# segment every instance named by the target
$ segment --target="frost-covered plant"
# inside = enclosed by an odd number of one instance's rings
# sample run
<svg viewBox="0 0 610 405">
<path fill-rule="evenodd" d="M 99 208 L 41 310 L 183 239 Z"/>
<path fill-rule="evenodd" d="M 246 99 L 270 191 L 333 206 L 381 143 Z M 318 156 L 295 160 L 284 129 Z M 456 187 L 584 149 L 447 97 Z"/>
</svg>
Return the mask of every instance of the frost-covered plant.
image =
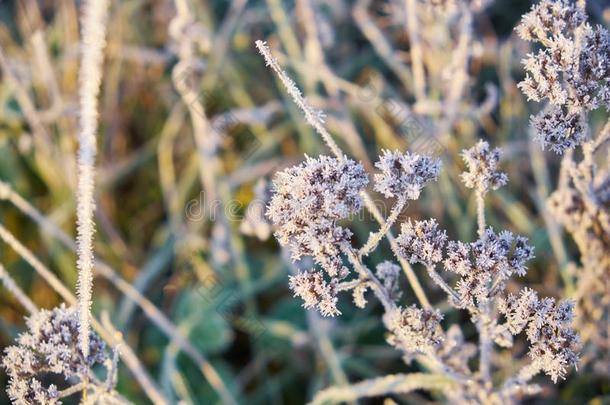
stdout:
<svg viewBox="0 0 610 405">
<path fill-rule="evenodd" d="M 536 131 L 536 137 L 543 147 L 547 147 L 560 154 L 582 143 L 587 138 L 582 115 L 601 106 L 610 107 L 610 38 L 606 29 L 600 26 L 592 27 L 586 22 L 586 15 L 582 7 L 572 0 L 543 0 L 524 16 L 521 23 L 517 28 L 518 34 L 525 40 L 542 44 L 543 48 L 531 54 L 523 61 L 527 74 L 519 87 L 529 99 L 539 102 L 549 100 L 548 112 L 544 110 L 532 118 L 532 123 Z"/>
<path fill-rule="evenodd" d="M 20 335 L 15 346 L 10 346 L 5 349 L 2 364 L 9 377 L 7 392 L 14 404 L 22 405 L 39 404 L 61 404 L 60 398 L 85 389 L 97 395 L 107 395 L 109 400 L 115 396 L 111 392 L 116 371 L 116 358 L 112 361 L 108 356 L 104 343 L 96 333 L 90 331 L 89 338 L 88 356 L 83 355 L 79 347 L 80 320 L 77 309 L 62 305 L 52 310 L 41 310 L 31 315 L 26 321 L 28 330 Z M 100 382 L 90 370 L 94 365 L 106 365 L 108 369 L 108 381 Z M 63 389 L 52 383 L 45 386 L 45 381 L 51 376 L 56 376 L 57 381 L 65 381 L 67 387 Z M 119 403 L 117 398 L 114 402 L 105 403 Z"/>
<path fill-rule="evenodd" d="M 349 229 L 336 223 L 361 209 L 362 204 L 372 201 L 364 189 L 368 178 L 361 166 L 338 151 L 336 158 L 322 157 L 315 159 L 307 157 L 305 163 L 276 173 L 268 215 L 276 228 L 276 236 L 280 244 L 291 246 L 293 261 L 309 255 L 323 271 L 315 269 L 290 277 L 290 289 L 304 301 L 304 307 L 318 309 L 323 316 L 339 316 L 340 292 L 352 292 L 354 304 L 359 308 L 367 305 L 365 294 L 370 289 L 384 306 L 383 322 L 389 333 L 387 341 L 402 352 L 407 363 L 415 359 L 427 367 L 433 375 L 443 376 L 452 388 L 443 390 L 443 385 L 425 387 L 442 389 L 451 403 L 514 403 L 517 394 L 534 394 L 540 389 L 529 382 L 537 373 L 544 372 L 555 382 L 577 363 L 578 337 L 571 329 L 572 303 L 563 301 L 558 304 L 552 299 L 540 299 L 530 289 L 524 289 L 518 299 L 505 292 L 507 280 L 514 275 L 522 276 L 527 272 L 526 264 L 533 256 L 533 249 L 524 237 L 505 231 L 498 232 L 485 225 L 484 198 L 487 193 L 506 184 L 509 178 L 498 170 L 500 151 L 481 141 L 461 154 L 469 170 L 460 176 L 465 185 L 476 192 L 478 209 L 478 238 L 472 242 L 450 241 L 435 219 L 416 221 L 409 219 L 403 223 L 398 238 L 391 237 L 391 229 L 406 201 L 419 198 L 424 185 L 438 176 L 441 161 L 431 156 L 399 151 L 385 151 L 375 165 L 381 172 L 374 175 L 375 189 L 395 202 L 389 218 L 379 220 L 381 226 L 360 249 L 353 248 Z M 470 358 L 478 352 L 465 340 L 458 326 L 453 324 L 446 333 L 442 326 L 443 314 L 426 302 L 423 307 L 402 305 L 399 301 L 398 266 L 386 261 L 378 265 L 376 274 L 369 269 L 362 259 L 376 248 L 381 237 L 388 237 L 396 257 L 414 264 L 422 264 L 434 282 L 448 295 L 449 303 L 457 309 L 467 311 L 479 334 L 479 372 L 470 369 Z M 526 330 L 531 362 L 511 377 L 498 384 L 493 361 L 495 346 L 512 347 L 514 336 Z M 292 81 L 288 81 L 265 44 L 259 41 L 257 46 L 274 70 L 279 71 L 298 104 L 310 108 Z M 453 288 L 435 269 L 441 262 L 448 274 L 456 274 L 460 278 Z M 337 147 L 329 135 L 317 121 L 316 126 L 334 151 Z M 403 386 L 416 385 L 421 375 L 405 375 Z M 320 394 L 320 401 L 335 392 L 331 389 Z M 393 392 L 390 386 L 385 393 Z"/>
<path fill-rule="evenodd" d="M 103 0 L 97 1 L 85 1 L 84 6 L 82 24 L 82 50 L 79 77 L 80 116 L 78 138 L 79 143 L 78 160 L 77 215 L 77 247 L 78 255 L 77 266 L 79 271 L 78 284 L 79 308 L 81 333 L 81 346 L 84 356 L 88 355 L 89 344 L 90 316 L 92 291 L 94 258 L 93 253 L 93 236 L 95 228 L 93 219 L 94 205 L 95 160 L 96 152 L 96 140 L 98 109 L 98 96 L 102 79 L 102 73 L 103 51 L 105 46 L 106 24 L 108 9 L 108 0 Z"/>
<path fill-rule="evenodd" d="M 359 193 L 368 182 L 368 178 L 361 165 L 350 159 L 343 159 L 321 156 L 317 159 L 307 157 L 304 163 L 277 173 L 273 182 L 273 195 L 268 210 L 268 215 L 277 227 L 275 235 L 281 244 L 290 246 L 294 260 L 304 256 L 313 256 L 316 262 L 332 277 L 345 275 L 346 270 L 342 265 L 339 257 L 341 245 L 349 242 L 352 232 L 337 224 L 339 220 L 345 219 L 351 214 L 357 213 L 363 207 Z"/>
<path fill-rule="evenodd" d="M 584 357 L 595 361 L 597 369 L 606 375 L 610 370 L 610 359 L 608 352 L 610 341 L 607 325 L 610 318 L 610 297 L 607 287 L 610 283 L 610 168 L 603 155 L 608 153 L 608 142 L 610 138 L 610 121 L 595 135 L 589 128 L 589 113 L 598 108 L 610 109 L 610 35 L 605 27 L 588 25 L 583 3 L 566 0 L 543 0 L 524 16 L 517 30 L 523 39 L 541 44 L 543 48 L 525 58 L 524 65 L 528 73 L 520 87 L 529 99 L 540 102 L 548 99 L 548 105 L 531 120 L 537 139 L 543 147 L 563 155 L 558 189 L 549 196 L 547 204 L 555 219 L 567 229 L 579 248 L 581 269 L 575 272 L 577 276 L 576 300 L 580 326 L 591 345 L 587 346 Z"/>
<path fill-rule="evenodd" d="M 375 184 L 374 189 L 388 198 L 392 198 L 396 197 L 410 200 L 414 200 L 418 199 L 422 190 L 426 183 L 437 179 L 440 168 L 440 161 L 433 159 L 429 156 L 409 153 L 409 152 L 402 153 L 398 151 L 392 151 L 384 150 L 379 160 L 374 165 L 382 172 L 374 175 Z"/>
</svg>

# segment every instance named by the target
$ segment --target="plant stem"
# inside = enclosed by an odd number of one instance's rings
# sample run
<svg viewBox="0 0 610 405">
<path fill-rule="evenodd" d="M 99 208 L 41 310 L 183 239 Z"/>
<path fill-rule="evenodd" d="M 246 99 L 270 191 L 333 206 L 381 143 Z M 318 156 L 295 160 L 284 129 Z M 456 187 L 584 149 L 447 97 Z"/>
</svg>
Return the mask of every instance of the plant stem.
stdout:
<svg viewBox="0 0 610 405">
<path fill-rule="evenodd" d="M 485 219 L 484 208 L 484 197 L 485 193 L 481 190 L 477 190 L 476 194 L 477 212 L 478 234 L 478 236 L 482 238 L 485 232 L 486 223 Z"/>
<path fill-rule="evenodd" d="M 403 258 L 399 257 L 398 260 L 409 283 L 422 307 L 427 308 L 431 308 L 432 306 L 428 298 L 417 277 L 409 263 Z M 362 191 L 361 193 L 365 206 L 377 221 L 380 224 L 384 223 L 383 217 L 368 193 Z M 393 251 L 397 250 L 397 244 L 391 230 L 389 230 L 385 235 L 389 242 Z"/>
<path fill-rule="evenodd" d="M 308 123 L 315 129 L 332 152 L 339 159 L 344 159 L 345 156 L 323 124 L 319 117 L 301 94 L 300 90 L 296 86 L 293 80 L 288 77 L 272 54 L 269 48 L 265 42 L 259 40 L 255 42 L 259 51 L 264 58 L 268 66 L 277 74 L 296 104 L 303 112 Z M 431 305 L 423 289 L 411 267 L 404 259 L 398 258 L 399 262 L 420 304 L 425 308 L 431 308 Z M 373 201 L 367 192 L 363 190 L 361 193 L 365 206 L 380 225 L 386 222 Z M 394 251 L 397 246 L 392 233 L 389 229 L 385 234 Z"/>
<path fill-rule="evenodd" d="M 426 97 L 425 91 L 426 87 L 426 81 L 424 69 L 422 48 L 419 24 L 417 13 L 417 0 L 405 0 L 406 20 L 406 27 L 409 35 L 411 62 L 413 71 L 414 90 L 417 102 L 423 102 Z"/>
<path fill-rule="evenodd" d="M 364 265 L 351 246 L 347 245 L 343 246 L 343 250 L 351 264 L 353 265 L 355 270 L 365 279 L 369 281 L 372 289 L 375 294 L 381 302 L 387 312 L 395 308 L 396 306 L 385 289 L 383 285 L 371 271 Z"/>
<path fill-rule="evenodd" d="M 426 267 L 429 275 L 432 279 L 441 289 L 447 293 L 450 299 L 457 303 L 459 302 L 459 298 L 457 294 L 442 278 L 436 271 L 432 264 L 427 264 Z"/>
<path fill-rule="evenodd" d="M 485 384 L 491 384 L 491 368 L 492 344 L 490 326 L 491 322 L 490 315 L 490 302 L 486 302 L 480 305 L 480 311 L 478 324 L 479 334 L 479 344 L 480 358 L 479 369 L 482 379 Z"/>
<path fill-rule="evenodd" d="M 389 217 L 385 221 L 379 230 L 375 233 L 371 233 L 369 238 L 364 246 L 359 250 L 358 255 L 361 256 L 366 256 L 374 250 L 394 223 L 395 223 L 407 202 L 406 198 L 403 196 L 401 196 L 393 207 Z"/>
</svg>

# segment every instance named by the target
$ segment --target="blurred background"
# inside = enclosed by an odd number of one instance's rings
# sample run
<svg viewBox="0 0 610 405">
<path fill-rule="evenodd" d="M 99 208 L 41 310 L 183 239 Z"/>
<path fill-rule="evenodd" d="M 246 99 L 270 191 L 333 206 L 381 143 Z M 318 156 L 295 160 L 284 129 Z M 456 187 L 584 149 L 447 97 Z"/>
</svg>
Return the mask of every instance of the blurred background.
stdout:
<svg viewBox="0 0 610 405">
<path fill-rule="evenodd" d="M 481 138 L 504 150 L 502 167 L 510 177 L 509 185 L 489 195 L 488 223 L 527 236 L 537 250 L 528 275 L 508 287 L 513 292 L 525 285 L 553 298 L 569 295 L 572 279 L 569 263 L 578 259 L 578 249 L 546 213 L 544 201 L 557 182 L 559 158 L 532 144 L 528 117 L 542 106 L 527 102 L 515 85 L 525 76 L 520 62 L 531 46 L 516 37 L 513 29 L 532 3 L 524 0 L 471 1 L 466 16 L 450 1 L 295 0 L 287 1 L 124 0 L 111 2 L 101 97 L 97 168 L 95 253 L 105 265 L 94 281 L 94 314 L 107 314 L 169 399 L 197 404 L 221 403 L 217 391 L 201 376 L 199 355 L 206 356 L 241 404 L 302 404 L 324 387 L 392 373 L 415 371 L 417 366 L 403 363 L 400 353 L 385 343 L 380 304 L 373 299 L 364 310 L 355 309 L 346 295 L 338 304 L 343 315 L 332 320 L 304 310 L 288 290 L 288 274 L 306 263 L 292 264 L 278 246 L 262 213 L 268 196 L 267 182 L 274 172 L 302 161 L 305 155 L 330 154 L 256 51 L 254 40 L 266 40 L 279 61 L 315 107 L 326 112 L 325 123 L 343 149 L 370 170 L 381 149 L 406 149 L 435 154 L 443 161 L 442 177 L 404 211 L 403 217 L 436 218 L 451 238 L 472 241 L 476 233 L 475 200 L 457 177 L 463 167 L 458 153 Z M 79 1 L 67 0 L 0 0 L 0 182 L 0 224 L 50 268 L 73 292 L 77 276 L 71 242 L 75 233 L 75 160 L 78 103 Z M 543 394 L 528 403 L 610 404 L 610 378 L 585 367 L 555 386 L 542 376 Z M 5 241 L 0 241 L 0 262 L 39 307 L 52 308 L 63 300 Z M 23 329 L 25 310 L 3 289 L 0 295 L 0 349 L 8 346 Z M 464 311 L 451 310 L 440 291 L 416 268 L 431 301 L 445 313 L 444 325 L 461 324 L 469 341 L 477 339 Z M 135 403 L 148 403 L 144 393 L 122 364 L 117 389 Z M 359 246 L 378 225 L 364 213 L 348 223 Z M 593 23 L 609 25 L 609 2 L 590 0 L 587 10 Z M 392 398 L 399 404 L 432 404 L 439 399 L 421 392 Z M 524 355 L 526 347 L 523 340 L 496 359 L 507 364 Z M 366 262 L 374 265 L 393 256 L 386 241 Z M 417 302 L 403 278 L 403 303 Z M 595 112 L 592 129 L 602 126 L 606 112 Z M 42 214 L 33 220 L 23 207 L 32 206 Z M 379 197 L 378 206 L 387 213 L 386 202 Z M 189 345 L 176 338 L 175 332 L 188 338 Z M 0 390 L 0 403 L 9 403 L 5 393 Z M 415 16 L 416 31 L 407 20 Z M 0 370 L 2 387 L 7 376 Z"/>
</svg>

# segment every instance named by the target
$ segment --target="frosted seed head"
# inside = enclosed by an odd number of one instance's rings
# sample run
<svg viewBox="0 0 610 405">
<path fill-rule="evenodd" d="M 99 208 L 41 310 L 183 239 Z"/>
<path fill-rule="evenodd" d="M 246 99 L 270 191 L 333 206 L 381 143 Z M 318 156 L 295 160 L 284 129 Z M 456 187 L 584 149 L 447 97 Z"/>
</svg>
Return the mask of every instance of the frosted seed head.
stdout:
<svg viewBox="0 0 610 405">
<path fill-rule="evenodd" d="M 299 297 L 304 300 L 303 307 L 307 309 L 317 308 L 323 316 L 334 316 L 342 314 L 336 306 L 338 300 L 336 290 L 336 285 L 334 281 L 327 283 L 324 279 L 323 273 L 319 271 L 309 270 L 298 274 L 289 278 L 289 287 L 293 292 L 295 297 Z"/>
<path fill-rule="evenodd" d="M 535 131 L 535 139 L 541 146 L 544 149 L 548 148 L 554 152 L 562 155 L 566 150 L 572 149 L 581 144 L 585 138 L 585 125 L 583 121 L 583 117 L 577 112 L 567 112 L 564 108 L 557 106 L 552 106 L 546 111 L 542 111 L 531 118 L 531 123 Z"/>
<path fill-rule="evenodd" d="M 276 174 L 273 184 L 271 201 L 267 209 L 267 215 L 277 228 L 275 235 L 280 244 L 290 246 L 293 258 L 298 259 L 303 256 L 310 256 L 332 276 L 342 273 L 344 268 L 340 259 L 340 246 L 350 240 L 351 232 L 336 223 L 361 210 L 362 202 L 359 194 L 369 181 L 361 164 L 346 158 L 341 159 L 323 156 L 316 159 L 307 157 L 306 161 L 298 166 L 292 167 Z"/>
<path fill-rule="evenodd" d="M 429 156 L 406 152 L 392 151 L 384 150 L 382 155 L 374 165 L 382 172 L 374 175 L 375 184 L 374 189 L 382 194 L 387 198 L 397 197 L 412 200 L 418 199 L 423 188 L 427 182 L 437 179 L 440 169 L 441 164 L 439 159 L 435 159 Z"/>
<path fill-rule="evenodd" d="M 500 155 L 500 149 L 498 148 L 491 150 L 487 142 L 480 140 L 475 146 L 462 152 L 463 159 L 467 166 L 468 171 L 462 173 L 461 178 L 466 187 L 476 189 L 484 194 L 490 190 L 495 190 L 509 182 L 506 174 L 499 171 L 498 166 Z"/>
<path fill-rule="evenodd" d="M 420 353 L 433 353 L 443 341 L 444 337 L 440 322 L 443 318 L 439 310 L 431 309 L 420 309 L 414 305 L 406 308 L 396 308 L 385 315 L 385 322 L 387 327 L 391 333 L 388 338 L 388 343 L 397 348 L 410 355 Z"/>
<path fill-rule="evenodd" d="M 80 325 L 77 308 L 67 308 L 63 305 L 52 310 L 42 310 L 28 317 L 26 323 L 28 330 L 20 335 L 15 346 L 10 346 L 5 349 L 2 364 L 9 377 L 7 392 L 13 401 L 17 403 L 56 403 L 58 395 L 57 388 L 53 384 L 45 388 L 39 379 L 49 373 L 62 375 L 66 379 L 83 380 L 88 369 L 96 364 L 103 364 L 107 357 L 105 345 L 98 335 L 93 332 L 89 333 L 89 347 L 88 354 L 85 358 L 79 348 L 79 331 Z"/>
<path fill-rule="evenodd" d="M 401 272 L 401 267 L 389 261 L 385 261 L 377 265 L 376 270 L 376 274 L 378 278 L 383 284 L 385 289 L 388 293 L 391 299 L 397 300 L 401 297 L 401 293 L 399 283 L 399 276 Z"/>
<path fill-rule="evenodd" d="M 522 276 L 527 272 L 526 262 L 533 258 L 533 249 L 528 243 L 527 239 L 521 236 L 515 236 L 506 230 L 497 234 L 491 228 L 487 228 L 483 236 L 471 243 L 450 241 L 447 247 L 447 256 L 444 262 L 444 269 L 462 276 L 455 286 L 460 301 L 455 304 L 460 308 L 474 306 L 489 299 L 490 295 L 498 295 L 503 286 L 503 282 L 514 274 Z M 499 283 L 500 288 L 490 289 L 492 280 Z"/>
<path fill-rule="evenodd" d="M 435 219 L 423 221 L 413 221 L 409 220 L 401 225 L 401 232 L 396 239 L 397 247 L 396 254 L 404 258 L 413 264 L 418 263 L 429 265 L 434 264 L 442 260 L 442 251 L 447 239 L 446 232 L 438 228 L 438 224 Z"/>
<path fill-rule="evenodd" d="M 555 382 L 560 378 L 564 378 L 568 367 L 576 366 L 578 359 L 579 337 L 574 332 L 571 327 L 574 305 L 573 301 L 563 301 L 558 304 L 551 298 L 540 299 L 535 291 L 525 288 L 516 296 L 511 294 L 504 299 L 499 300 L 498 310 L 506 319 L 505 328 L 515 335 L 525 330 L 529 345 L 529 355 L 533 362 Z"/>
</svg>

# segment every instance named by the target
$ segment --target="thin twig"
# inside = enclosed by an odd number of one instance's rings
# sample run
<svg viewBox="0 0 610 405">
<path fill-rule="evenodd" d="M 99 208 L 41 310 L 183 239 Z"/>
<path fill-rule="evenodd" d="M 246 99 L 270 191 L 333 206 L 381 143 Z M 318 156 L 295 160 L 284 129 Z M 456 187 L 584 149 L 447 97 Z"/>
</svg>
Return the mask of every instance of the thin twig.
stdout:
<svg viewBox="0 0 610 405">
<path fill-rule="evenodd" d="M 38 313 L 38 309 L 36 306 L 25 293 L 18 285 L 13 279 L 1 263 L 0 265 L 0 279 L 5 287 L 30 314 Z"/>
<path fill-rule="evenodd" d="M 365 245 L 359 250 L 358 255 L 361 256 L 366 256 L 374 250 L 377 246 L 380 241 L 384 238 L 386 234 L 394 223 L 395 223 L 407 202 L 406 198 L 402 196 L 399 197 L 390 214 L 378 231 L 375 233 L 371 233 Z"/>
</svg>

